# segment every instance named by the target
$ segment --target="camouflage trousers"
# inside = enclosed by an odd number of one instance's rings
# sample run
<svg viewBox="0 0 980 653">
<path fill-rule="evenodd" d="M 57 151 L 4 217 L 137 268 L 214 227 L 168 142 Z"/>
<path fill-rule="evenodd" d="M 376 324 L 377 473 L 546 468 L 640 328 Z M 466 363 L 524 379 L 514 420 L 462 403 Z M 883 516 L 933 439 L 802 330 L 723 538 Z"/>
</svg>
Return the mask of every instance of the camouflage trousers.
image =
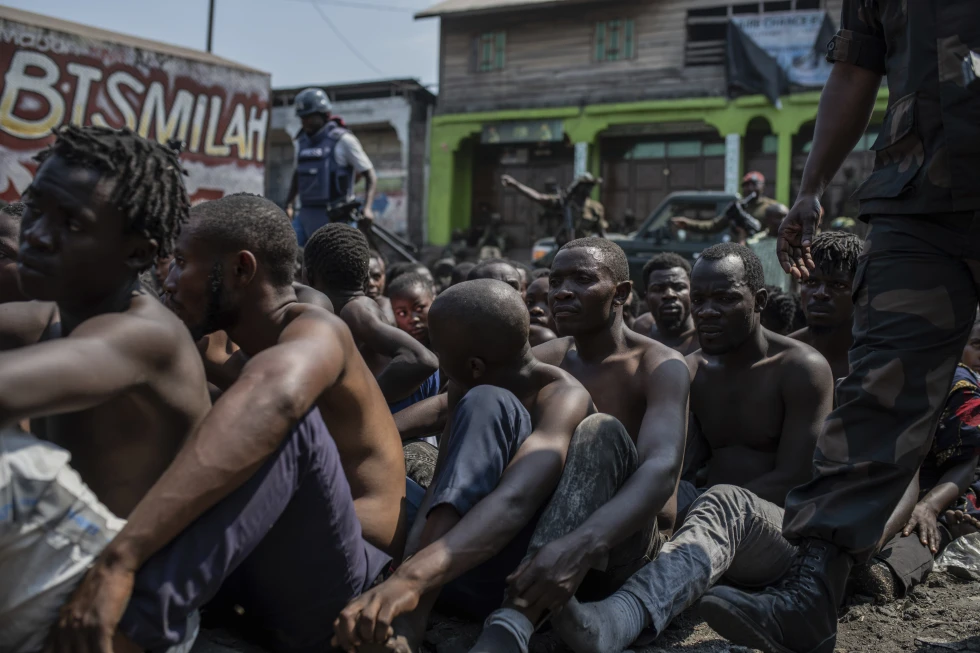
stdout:
<svg viewBox="0 0 980 653">
<path fill-rule="evenodd" d="M 830 541 L 862 563 L 873 555 L 890 515 L 928 453 L 955 370 L 969 336 L 977 309 L 980 284 L 980 212 L 927 216 L 873 216 L 854 280 L 854 342 L 849 354 L 850 372 L 837 388 L 837 408 L 827 417 L 814 457 L 812 481 L 790 492 L 785 505 L 784 535 L 791 540 L 807 537 Z"/>
</svg>

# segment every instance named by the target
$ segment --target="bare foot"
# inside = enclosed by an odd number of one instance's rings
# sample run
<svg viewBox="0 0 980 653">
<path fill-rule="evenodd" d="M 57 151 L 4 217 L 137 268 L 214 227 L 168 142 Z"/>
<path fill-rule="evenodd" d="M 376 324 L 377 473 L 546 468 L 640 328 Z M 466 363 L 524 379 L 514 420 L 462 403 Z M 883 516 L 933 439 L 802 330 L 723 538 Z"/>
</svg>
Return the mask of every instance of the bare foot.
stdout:
<svg viewBox="0 0 980 653">
<path fill-rule="evenodd" d="M 972 516 L 960 510 L 950 510 L 945 512 L 946 523 L 952 538 L 954 539 L 975 533 L 980 531 L 980 521 Z"/>
</svg>

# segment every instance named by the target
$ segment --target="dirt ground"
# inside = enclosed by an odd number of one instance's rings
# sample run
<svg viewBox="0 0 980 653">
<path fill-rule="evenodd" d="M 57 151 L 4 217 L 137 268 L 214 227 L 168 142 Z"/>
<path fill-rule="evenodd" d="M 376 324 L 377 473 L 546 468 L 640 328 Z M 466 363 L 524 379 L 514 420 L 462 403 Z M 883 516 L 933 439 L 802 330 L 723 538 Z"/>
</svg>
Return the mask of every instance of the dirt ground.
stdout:
<svg viewBox="0 0 980 653">
<path fill-rule="evenodd" d="M 885 605 L 876 605 L 859 596 L 852 599 L 841 613 L 836 653 L 919 653 L 980 652 L 980 582 L 962 580 L 945 573 L 933 573 L 925 584 L 914 589 L 905 599 Z M 691 610 L 677 619 L 654 645 L 638 649 L 634 653 L 748 653 L 752 650 L 731 645 L 715 633 Z M 426 636 L 423 653 L 467 653 L 479 634 L 480 625 L 442 617 L 436 615 Z M 224 632 L 207 631 L 203 634 L 191 653 L 260 653 L 261 649 L 243 644 Z M 532 638 L 530 653 L 570 653 L 552 631 Z"/>
<path fill-rule="evenodd" d="M 951 651 L 980 652 L 980 582 L 961 580 L 945 573 L 934 573 L 924 585 L 916 588 L 905 599 L 879 607 L 861 597 L 855 597 L 841 614 L 837 648 L 837 653 L 905 653 L 947 653 Z M 747 653 L 752 650 L 732 645 L 712 631 L 692 609 L 677 619 L 653 646 L 637 649 L 635 653 Z M 439 618 L 427 634 L 426 645 L 430 653 L 466 653 L 478 634 L 478 625 Z M 554 633 L 535 636 L 532 640 L 530 653 L 568 653 Z"/>
</svg>

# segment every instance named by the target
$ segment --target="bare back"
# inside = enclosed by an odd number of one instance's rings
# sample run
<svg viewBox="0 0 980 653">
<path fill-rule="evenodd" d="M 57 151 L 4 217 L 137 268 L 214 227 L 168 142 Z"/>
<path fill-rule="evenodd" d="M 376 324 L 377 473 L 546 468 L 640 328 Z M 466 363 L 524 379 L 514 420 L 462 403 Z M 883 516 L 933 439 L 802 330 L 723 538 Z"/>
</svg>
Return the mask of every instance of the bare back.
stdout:
<svg viewBox="0 0 980 653">
<path fill-rule="evenodd" d="M 196 347 L 184 325 L 156 299 L 146 294 L 135 293 L 125 313 L 98 316 L 80 324 L 69 338 L 63 338 L 59 323 L 52 323 L 37 334 L 38 348 L 27 346 L 22 350 L 26 356 L 43 353 L 45 342 L 59 340 L 74 344 L 75 334 L 98 338 L 104 326 L 105 345 L 116 350 L 113 354 L 127 357 L 139 379 L 124 391 L 111 394 L 95 406 L 82 410 L 32 419 L 32 429 L 36 434 L 68 450 L 72 456 L 72 466 L 106 506 L 120 517 L 126 517 L 172 461 L 184 440 L 205 416 L 211 405 L 202 364 Z M 146 354 L 121 353 L 133 340 L 143 337 L 149 341 Z M 77 372 L 94 376 L 114 373 L 94 366 Z M 52 383 L 71 383 L 73 374 L 67 374 Z M 72 357 L 72 351 L 69 347 L 60 356 Z M 79 345 L 85 347 L 84 340 L 78 339 Z"/>
<path fill-rule="evenodd" d="M 339 315 L 350 327 L 356 313 L 367 313 L 386 324 L 390 324 L 383 311 L 376 301 L 366 296 L 352 298 L 340 311 Z M 357 348 L 373 376 L 377 377 L 391 361 L 390 357 L 376 351 L 363 342 L 356 342 Z"/>
<path fill-rule="evenodd" d="M 404 536 L 404 525 L 400 517 L 406 489 L 404 456 L 399 435 L 389 408 L 373 374 L 358 351 L 350 331 L 341 319 L 318 307 L 296 303 L 289 310 L 283 326 L 300 316 L 317 318 L 327 323 L 344 349 L 344 368 L 336 384 L 320 395 L 316 403 L 339 450 L 341 461 L 355 501 L 355 508 L 367 540 L 386 550 L 392 550 L 393 541 L 400 547 Z M 365 297 L 365 301 L 379 310 L 373 300 Z"/>
</svg>

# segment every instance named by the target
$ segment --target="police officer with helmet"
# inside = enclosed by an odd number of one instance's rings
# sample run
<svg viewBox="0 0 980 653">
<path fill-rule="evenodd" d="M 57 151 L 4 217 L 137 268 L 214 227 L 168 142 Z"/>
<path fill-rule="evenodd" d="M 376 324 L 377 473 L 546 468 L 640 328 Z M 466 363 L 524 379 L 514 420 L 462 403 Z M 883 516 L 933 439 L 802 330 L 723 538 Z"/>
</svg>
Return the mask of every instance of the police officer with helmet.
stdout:
<svg viewBox="0 0 980 653">
<path fill-rule="evenodd" d="M 309 237 L 319 228 L 328 222 L 327 206 L 352 199 L 357 176 L 364 176 L 366 183 L 365 203 L 362 211 L 364 220 L 373 220 L 372 206 L 377 186 L 377 177 L 373 166 L 355 135 L 343 126 L 341 121 L 331 116 L 332 105 L 325 92 L 318 88 L 309 88 L 299 93 L 295 100 L 295 112 L 302 120 L 302 130 L 296 138 L 297 162 L 286 203 L 287 214 L 292 218 L 300 246 L 304 246 Z M 302 203 L 299 212 L 294 215 L 293 205 L 297 195 Z"/>
</svg>

